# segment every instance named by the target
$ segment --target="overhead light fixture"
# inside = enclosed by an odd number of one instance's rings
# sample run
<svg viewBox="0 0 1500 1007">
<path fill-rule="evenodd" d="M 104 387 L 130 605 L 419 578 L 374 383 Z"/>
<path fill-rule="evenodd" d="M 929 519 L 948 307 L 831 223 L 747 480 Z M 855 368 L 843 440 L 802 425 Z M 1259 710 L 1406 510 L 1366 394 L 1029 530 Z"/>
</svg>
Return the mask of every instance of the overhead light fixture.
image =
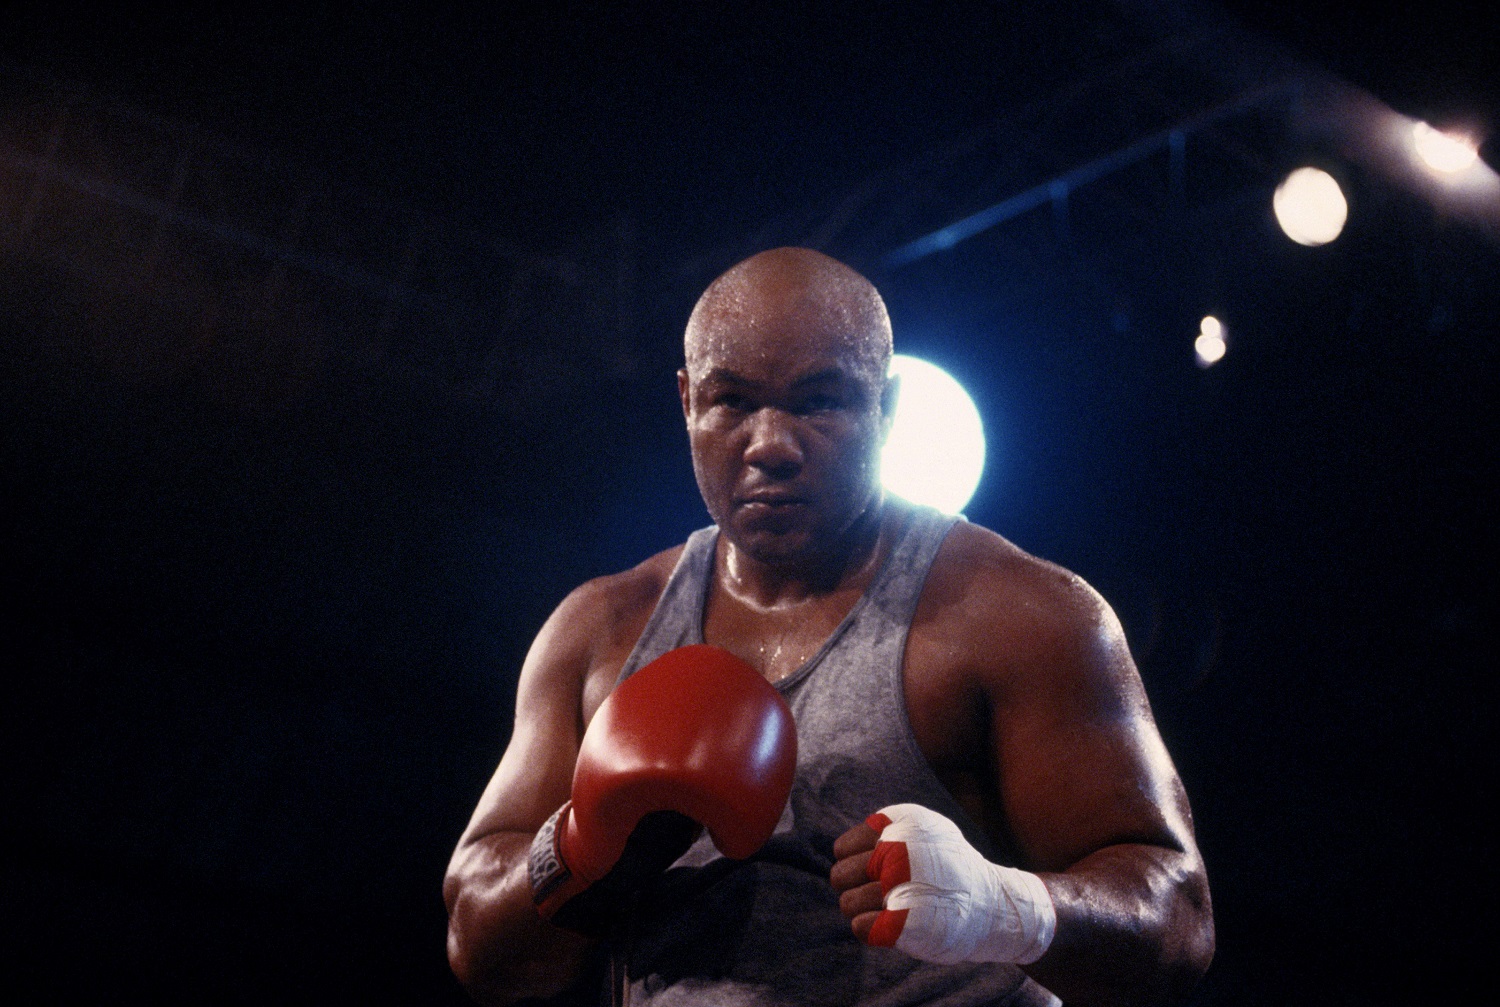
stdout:
<svg viewBox="0 0 1500 1007">
<path fill-rule="evenodd" d="M 1199 367 L 1207 368 L 1221 360 L 1227 351 L 1227 344 L 1223 325 L 1214 315 L 1204 316 L 1200 323 L 1200 333 L 1195 340 L 1194 347 Z"/>
<path fill-rule="evenodd" d="M 1434 171 L 1446 175 L 1458 173 L 1472 166 L 1478 159 L 1477 143 L 1470 137 L 1440 131 L 1423 121 L 1413 123 L 1412 134 L 1414 148 L 1421 161 Z"/>
</svg>

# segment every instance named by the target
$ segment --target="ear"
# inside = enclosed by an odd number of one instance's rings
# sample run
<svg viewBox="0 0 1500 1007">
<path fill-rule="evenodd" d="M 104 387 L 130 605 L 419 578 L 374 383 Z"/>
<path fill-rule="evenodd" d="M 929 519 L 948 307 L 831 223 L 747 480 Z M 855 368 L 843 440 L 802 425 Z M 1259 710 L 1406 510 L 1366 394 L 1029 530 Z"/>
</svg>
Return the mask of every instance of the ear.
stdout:
<svg viewBox="0 0 1500 1007">
<path fill-rule="evenodd" d="M 688 371 L 684 366 L 677 373 L 679 395 L 683 412 L 685 418 L 689 418 L 691 401 L 690 396 L 690 385 Z"/>
<path fill-rule="evenodd" d="M 882 445 L 888 437 L 894 420 L 899 399 L 900 385 L 900 378 L 896 375 L 889 375 L 886 379 L 881 395 L 882 430 L 881 439 Z"/>
</svg>

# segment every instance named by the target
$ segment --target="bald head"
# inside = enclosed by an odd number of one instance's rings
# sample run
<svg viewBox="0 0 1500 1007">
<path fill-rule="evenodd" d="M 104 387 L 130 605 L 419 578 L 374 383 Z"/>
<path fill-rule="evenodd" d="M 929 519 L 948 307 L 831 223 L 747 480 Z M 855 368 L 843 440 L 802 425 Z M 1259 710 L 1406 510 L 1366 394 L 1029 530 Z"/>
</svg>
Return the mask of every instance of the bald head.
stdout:
<svg viewBox="0 0 1500 1007">
<path fill-rule="evenodd" d="M 709 512 L 737 555 L 787 569 L 837 556 L 861 535 L 883 500 L 879 476 L 880 450 L 894 414 L 896 382 L 886 377 L 892 350 L 891 328 L 883 301 L 869 281 L 845 265 L 818 252 L 799 248 L 780 248 L 755 255 L 730 269 L 711 284 L 692 312 L 685 335 L 686 366 L 678 375 L 678 386 L 699 487 Z"/>
<path fill-rule="evenodd" d="M 811 249 L 787 247 L 762 252 L 737 264 L 715 280 L 698 300 L 687 325 L 684 345 L 687 371 L 693 378 L 701 374 L 710 359 L 719 356 L 734 341 L 788 329 L 815 334 L 847 360 L 854 369 L 877 385 L 884 381 L 892 351 L 892 332 L 885 306 L 877 290 L 864 276 L 838 261 Z"/>
</svg>

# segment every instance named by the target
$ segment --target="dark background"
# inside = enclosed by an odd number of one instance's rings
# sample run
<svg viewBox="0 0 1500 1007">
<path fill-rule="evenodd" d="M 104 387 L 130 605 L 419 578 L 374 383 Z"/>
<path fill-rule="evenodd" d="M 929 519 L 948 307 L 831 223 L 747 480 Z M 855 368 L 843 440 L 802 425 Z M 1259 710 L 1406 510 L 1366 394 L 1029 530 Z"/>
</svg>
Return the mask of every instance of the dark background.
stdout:
<svg viewBox="0 0 1500 1007">
<path fill-rule="evenodd" d="M 749 6 L 728 12 L 565 3 L 543 12 L 377 5 L 357 14 L 313 4 L 254 14 L 35 7 L 6 10 L 0 76 L 0 409 L 9 695 L 4 707 L 7 982 L 29 1002 L 463 1002 L 445 967 L 439 883 L 448 854 L 507 738 L 518 661 L 548 611 L 580 580 L 631 564 L 702 523 L 674 392 L 682 323 L 705 283 L 745 254 L 780 243 L 813 244 L 867 272 L 887 297 L 900 349 L 942 363 L 974 392 L 991 438 L 989 465 L 968 515 L 1094 582 L 1124 619 L 1161 727 L 1190 791 L 1215 894 L 1220 950 L 1198 1004 L 1405 1002 L 1468 994 L 1484 971 L 1495 846 L 1480 818 L 1494 791 L 1482 726 L 1492 718 L 1494 378 L 1500 244 L 1489 218 L 1307 123 L 1330 81 L 1351 81 L 1403 114 L 1497 130 L 1495 30 L 1482 12 L 1099 2 Z M 1166 148 L 945 251 L 898 267 L 886 257 L 909 240 L 1185 122 L 1181 162 Z M 1282 237 L 1268 209 L 1279 178 L 1303 162 L 1327 166 L 1349 193 L 1350 223 L 1334 245 L 1305 250 Z M 1212 370 L 1194 367 L 1191 340 L 1208 312 L 1226 320 L 1231 350 Z M 1246 98 L 1293 80 L 1301 97 Z"/>
</svg>

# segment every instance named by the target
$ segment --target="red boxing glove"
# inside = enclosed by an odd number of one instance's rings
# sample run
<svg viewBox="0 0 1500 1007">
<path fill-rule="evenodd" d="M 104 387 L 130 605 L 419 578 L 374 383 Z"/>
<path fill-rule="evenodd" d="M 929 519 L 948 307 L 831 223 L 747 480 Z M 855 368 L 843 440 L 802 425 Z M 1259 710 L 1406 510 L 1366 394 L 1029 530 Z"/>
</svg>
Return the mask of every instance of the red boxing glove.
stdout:
<svg viewBox="0 0 1500 1007">
<path fill-rule="evenodd" d="M 628 892 L 675 861 L 693 843 L 701 823 L 723 855 L 739 859 L 754 854 L 772 834 L 788 798 L 796 766 L 796 732 L 791 712 L 777 690 L 747 664 L 726 651 L 706 645 L 692 645 L 667 652 L 621 683 L 599 708 L 581 743 L 569 801 L 545 824 L 533 843 L 528 867 L 535 901 L 542 916 L 559 925 L 594 935 L 602 931 Z"/>
</svg>

